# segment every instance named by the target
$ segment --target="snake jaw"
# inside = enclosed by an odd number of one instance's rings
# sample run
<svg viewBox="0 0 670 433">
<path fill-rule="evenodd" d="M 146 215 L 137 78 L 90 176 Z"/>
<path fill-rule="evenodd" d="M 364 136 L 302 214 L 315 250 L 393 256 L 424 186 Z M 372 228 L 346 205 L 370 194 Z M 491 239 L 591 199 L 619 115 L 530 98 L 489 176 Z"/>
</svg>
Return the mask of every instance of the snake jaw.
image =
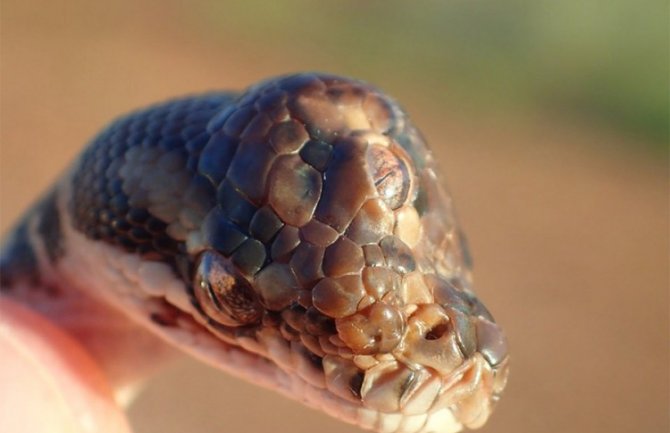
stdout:
<svg viewBox="0 0 670 433">
<path fill-rule="evenodd" d="M 74 172 L 70 210 L 73 226 L 89 239 L 110 244 L 148 262 L 167 265 L 183 277 L 185 289 L 176 306 L 193 319 L 177 321 L 177 327 L 161 327 L 158 332 L 188 332 L 202 338 L 177 342 L 222 368 L 241 371 L 253 379 L 240 360 L 263 371 L 261 382 L 297 398 L 363 427 L 390 432 L 449 432 L 484 423 L 505 386 L 509 361 L 504 336 L 488 312 L 470 290 L 470 260 L 449 196 L 441 185 L 436 164 L 425 143 L 396 102 L 369 85 L 349 79 L 323 74 L 301 74 L 268 80 L 237 96 L 229 94 L 182 99 L 119 120 L 95 140 Z M 140 286 L 135 289 L 139 298 L 156 296 Z"/>
</svg>

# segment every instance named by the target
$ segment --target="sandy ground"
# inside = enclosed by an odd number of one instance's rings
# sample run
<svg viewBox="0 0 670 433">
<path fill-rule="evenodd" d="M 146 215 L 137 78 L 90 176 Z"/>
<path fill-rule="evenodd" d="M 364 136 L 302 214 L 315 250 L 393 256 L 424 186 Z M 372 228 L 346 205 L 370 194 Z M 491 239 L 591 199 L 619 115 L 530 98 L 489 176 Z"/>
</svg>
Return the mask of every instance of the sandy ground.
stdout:
<svg viewBox="0 0 670 433">
<path fill-rule="evenodd" d="M 530 118 L 508 122 L 498 118 L 464 119 L 453 106 L 438 112 L 423 112 L 410 101 L 410 109 L 440 158 L 473 249 L 478 292 L 508 332 L 513 358 L 512 375 L 506 395 L 484 432 L 509 433 L 532 432 L 667 432 L 668 428 L 668 188 L 666 163 L 658 157 L 633 153 L 631 140 L 610 133 Z M 120 112 L 169 96 L 211 88 L 241 88 L 259 78 L 291 70 L 322 68 L 304 59 L 277 61 L 277 57 L 252 54 L 236 45 L 210 44 L 199 33 L 182 31 L 178 9 L 143 8 L 132 3 L 112 6 L 83 1 L 41 3 L 3 1 L 0 193 L 2 231 L 57 177 L 99 127 Z M 358 431 L 323 415 L 186 359 L 153 378 L 128 413 L 137 432 L 313 432 Z"/>
</svg>

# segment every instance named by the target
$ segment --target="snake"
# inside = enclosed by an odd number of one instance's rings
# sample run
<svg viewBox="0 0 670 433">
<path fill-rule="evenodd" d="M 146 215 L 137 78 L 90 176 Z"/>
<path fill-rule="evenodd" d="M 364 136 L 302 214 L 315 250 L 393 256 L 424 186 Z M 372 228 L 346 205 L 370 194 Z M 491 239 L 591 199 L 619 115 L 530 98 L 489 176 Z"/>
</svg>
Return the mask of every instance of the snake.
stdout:
<svg viewBox="0 0 670 433">
<path fill-rule="evenodd" d="M 67 170 L 5 236 L 0 257 L 1 297 L 14 299 L 49 318 L 81 341 L 119 387 L 158 365 L 171 346 L 220 369 L 363 428 L 381 432 L 452 432 L 484 425 L 502 394 L 509 372 L 508 344 L 501 328 L 473 291 L 471 257 L 452 203 L 427 142 L 397 102 L 367 82 L 325 73 L 300 73 L 269 78 L 240 92 L 217 91 L 174 99 L 121 116 L 101 131 Z"/>
</svg>

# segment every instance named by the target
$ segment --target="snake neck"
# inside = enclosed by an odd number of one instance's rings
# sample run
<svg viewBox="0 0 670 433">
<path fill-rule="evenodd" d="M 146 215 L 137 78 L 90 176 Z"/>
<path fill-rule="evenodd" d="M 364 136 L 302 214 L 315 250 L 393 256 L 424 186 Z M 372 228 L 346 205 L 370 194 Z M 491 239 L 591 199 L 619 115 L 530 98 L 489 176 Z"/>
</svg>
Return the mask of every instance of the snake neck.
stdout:
<svg viewBox="0 0 670 433">
<path fill-rule="evenodd" d="M 99 363 L 115 392 L 120 403 L 128 403 L 141 383 L 168 361 L 176 357 L 176 351 L 142 326 L 135 323 L 107 303 L 99 299 L 70 276 L 61 271 L 61 264 L 68 256 L 67 220 L 62 213 L 60 203 L 58 186 L 29 209 L 16 226 L 5 235 L 0 248 L 0 301 L 8 299 L 21 304 L 46 318 L 72 336 Z M 89 269 L 82 269 L 82 273 L 93 272 Z"/>
</svg>

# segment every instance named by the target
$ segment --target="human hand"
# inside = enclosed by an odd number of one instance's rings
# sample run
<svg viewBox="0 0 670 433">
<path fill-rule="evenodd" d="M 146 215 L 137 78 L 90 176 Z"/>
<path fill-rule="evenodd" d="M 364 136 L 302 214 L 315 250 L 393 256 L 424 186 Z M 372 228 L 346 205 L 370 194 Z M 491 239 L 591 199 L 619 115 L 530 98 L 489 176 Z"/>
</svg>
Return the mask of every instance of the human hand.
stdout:
<svg viewBox="0 0 670 433">
<path fill-rule="evenodd" d="M 125 416 L 114 401 L 111 388 L 101 369 L 83 347 L 67 334 L 41 316 L 10 300 L 0 298 L 0 399 L 0 432 L 28 433 L 81 433 L 85 432 L 116 433 L 129 433 L 130 429 Z"/>
</svg>

